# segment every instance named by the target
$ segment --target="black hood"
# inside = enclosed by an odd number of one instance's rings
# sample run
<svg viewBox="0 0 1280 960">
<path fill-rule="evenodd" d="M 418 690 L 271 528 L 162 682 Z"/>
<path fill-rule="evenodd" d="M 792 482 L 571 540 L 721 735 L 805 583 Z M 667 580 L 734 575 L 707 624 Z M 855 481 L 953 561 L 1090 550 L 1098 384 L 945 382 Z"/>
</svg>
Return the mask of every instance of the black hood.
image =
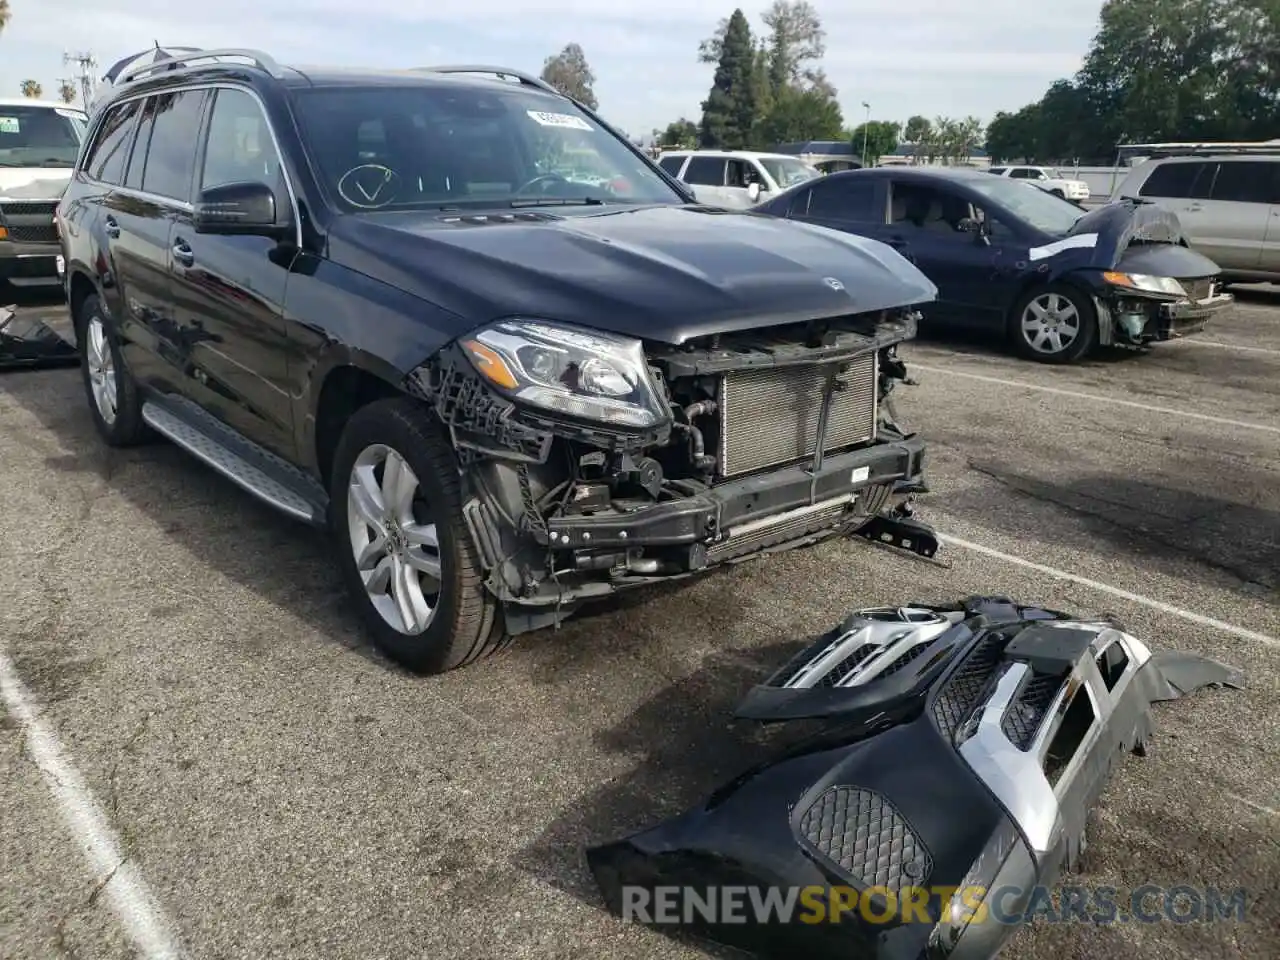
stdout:
<svg viewBox="0 0 1280 960">
<path fill-rule="evenodd" d="M 1160 250 L 1162 261 L 1154 269 L 1146 271 L 1174 277 L 1208 276 L 1219 272 L 1217 265 L 1207 258 L 1189 249 L 1187 236 L 1176 214 L 1147 201 L 1125 199 L 1093 210 L 1081 217 L 1067 235 L 1068 239 L 1096 238 L 1092 247 L 1080 248 L 1084 254 L 1079 265 L 1108 271 L 1120 267 L 1127 255 L 1140 249 L 1145 251 Z"/>
<path fill-rule="evenodd" d="M 822 228 L 760 215 L 693 206 L 658 206 L 569 213 L 561 209 L 516 210 L 497 213 L 395 213 L 340 217 L 332 235 L 330 257 L 443 308 L 459 318 L 458 334 L 493 319 L 521 315 L 595 327 L 635 337 L 676 344 L 697 336 L 926 303 L 936 298 L 936 286 L 888 245 Z"/>
</svg>

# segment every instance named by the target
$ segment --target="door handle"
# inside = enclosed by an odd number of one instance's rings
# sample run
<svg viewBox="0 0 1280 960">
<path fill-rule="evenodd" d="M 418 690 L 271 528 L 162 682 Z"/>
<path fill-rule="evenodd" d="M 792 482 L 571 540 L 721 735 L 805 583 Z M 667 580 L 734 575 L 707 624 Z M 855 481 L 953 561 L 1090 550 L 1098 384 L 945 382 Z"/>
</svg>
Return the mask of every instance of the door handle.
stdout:
<svg viewBox="0 0 1280 960">
<path fill-rule="evenodd" d="M 191 266 L 194 262 L 194 252 L 184 240 L 179 239 L 174 244 L 171 250 L 173 256 L 176 261 L 184 266 Z"/>
<path fill-rule="evenodd" d="M 104 230 L 108 237 L 117 239 L 120 235 L 120 226 L 114 217 L 108 216 L 105 221 Z"/>
</svg>

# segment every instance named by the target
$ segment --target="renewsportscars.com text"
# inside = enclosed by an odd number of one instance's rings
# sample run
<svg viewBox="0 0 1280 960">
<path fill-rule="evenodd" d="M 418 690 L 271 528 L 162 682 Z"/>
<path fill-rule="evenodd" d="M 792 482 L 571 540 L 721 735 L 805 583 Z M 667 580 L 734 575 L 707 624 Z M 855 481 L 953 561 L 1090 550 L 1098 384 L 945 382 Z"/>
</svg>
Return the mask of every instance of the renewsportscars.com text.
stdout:
<svg viewBox="0 0 1280 960">
<path fill-rule="evenodd" d="M 882 887 L 860 891 L 851 887 L 816 886 L 781 888 L 737 886 L 704 887 L 670 886 L 622 888 L 622 919 L 649 925 L 677 925 L 701 922 L 724 924 L 816 924 L 860 921 L 873 924 L 936 923 L 928 908 L 931 901 L 949 906 L 952 922 L 1020 924 L 1036 920 L 1054 923 L 1083 921 L 1096 924 L 1129 923 L 1244 921 L 1246 910 L 1245 889 L 1221 890 L 1215 887 L 1146 885 L 1128 890 L 1111 887 L 1063 885 L 1055 888 L 1037 886 L 1029 892 L 1020 887 L 911 887 L 895 892 Z"/>
</svg>

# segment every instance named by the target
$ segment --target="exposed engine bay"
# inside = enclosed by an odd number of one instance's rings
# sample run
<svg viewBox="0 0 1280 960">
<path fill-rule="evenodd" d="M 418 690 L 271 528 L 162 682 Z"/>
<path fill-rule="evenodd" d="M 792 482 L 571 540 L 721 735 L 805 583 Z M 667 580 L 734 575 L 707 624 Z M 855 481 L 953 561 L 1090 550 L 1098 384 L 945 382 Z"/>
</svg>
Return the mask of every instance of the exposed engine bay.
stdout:
<svg viewBox="0 0 1280 960">
<path fill-rule="evenodd" d="M 587 850 L 587 860 L 610 909 L 633 921 L 697 935 L 762 956 L 876 960 L 990 960 L 1024 920 L 1033 900 L 1076 865 L 1085 848 L 1088 814 L 1125 753 L 1144 754 L 1153 732 L 1150 704 L 1178 698 L 1205 686 L 1242 686 L 1236 670 L 1190 654 L 1153 652 L 1119 622 L 1022 605 L 1003 597 L 968 597 L 954 604 L 922 604 L 859 610 L 811 643 L 748 694 L 734 716 L 759 722 L 810 721 L 819 725 L 712 793 L 703 804 L 631 837 Z M 696 905 L 716 902 L 717 891 L 740 891 L 743 903 L 781 903 L 805 890 L 805 910 L 725 916 Z M 676 906 L 660 921 L 651 910 L 659 894 Z"/>
<path fill-rule="evenodd" d="M 928 528 L 910 519 L 908 508 L 888 513 L 896 489 L 920 481 L 924 444 L 894 421 L 891 398 L 895 385 L 908 379 L 896 346 L 915 335 L 918 315 L 906 308 L 692 338 L 678 345 L 647 342 L 612 369 L 594 359 L 624 349 L 592 333 L 581 336 L 582 359 L 574 359 L 563 332 L 531 325 L 505 327 L 452 346 L 409 379 L 409 390 L 430 402 L 451 432 L 471 495 L 464 509 L 496 595 L 531 612 L 526 629 L 541 627 L 586 598 L 606 595 L 621 587 L 685 576 L 715 565 L 838 535 L 871 531 L 876 539 L 931 557 L 937 544 Z M 634 402 L 587 415 L 564 400 L 562 410 L 519 403 L 486 382 L 486 370 L 532 368 L 535 383 L 615 376 L 631 358 L 648 383 L 618 383 Z M 509 629 L 522 629 L 518 613 Z"/>
</svg>

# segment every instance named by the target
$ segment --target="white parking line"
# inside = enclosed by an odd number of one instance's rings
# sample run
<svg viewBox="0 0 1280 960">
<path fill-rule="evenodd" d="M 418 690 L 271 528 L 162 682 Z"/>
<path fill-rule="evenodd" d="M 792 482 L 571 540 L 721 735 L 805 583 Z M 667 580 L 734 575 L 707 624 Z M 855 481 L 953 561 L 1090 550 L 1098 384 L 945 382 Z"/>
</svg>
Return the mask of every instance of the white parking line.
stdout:
<svg viewBox="0 0 1280 960">
<path fill-rule="evenodd" d="M 1274 817 L 1280 817 L 1280 811 L 1229 792 L 1226 795 L 1241 803 L 1258 811 Z"/>
<path fill-rule="evenodd" d="M 1024 559 L 998 550 L 945 534 L 936 533 L 939 541 L 1059 579 L 1064 580 L 1183 619 L 1190 622 L 1272 647 L 1280 647 L 1280 639 L 1199 614 L 1167 603 L 1137 594 L 1094 580 Z"/>
<path fill-rule="evenodd" d="M 1257 347 L 1223 342 L 1193 339 L 1185 339 L 1176 342 L 1181 344 L 1193 346 L 1202 346 L 1236 350 L 1258 353 L 1268 355 L 1280 356 L 1280 349 Z"/>
<path fill-rule="evenodd" d="M 85 854 L 99 882 L 99 892 L 110 905 L 140 955 L 148 960 L 176 960 L 182 956 L 170 924 L 135 866 L 127 860 L 106 816 L 79 774 L 66 758 L 57 739 L 40 718 L 33 699 L 19 678 L 9 658 L 0 652 L 0 698 L 25 735 L 28 754 L 40 771 L 68 827 Z"/>
<path fill-rule="evenodd" d="M 1140 409 L 1145 411 L 1248 429 L 1280 434 L 1280 426 L 1241 421 L 1188 411 L 1162 407 L 1137 402 L 1014 380 L 1003 379 L 911 362 L 910 369 L 969 379 L 981 382 L 1042 392 L 1111 405 Z"/>
</svg>

